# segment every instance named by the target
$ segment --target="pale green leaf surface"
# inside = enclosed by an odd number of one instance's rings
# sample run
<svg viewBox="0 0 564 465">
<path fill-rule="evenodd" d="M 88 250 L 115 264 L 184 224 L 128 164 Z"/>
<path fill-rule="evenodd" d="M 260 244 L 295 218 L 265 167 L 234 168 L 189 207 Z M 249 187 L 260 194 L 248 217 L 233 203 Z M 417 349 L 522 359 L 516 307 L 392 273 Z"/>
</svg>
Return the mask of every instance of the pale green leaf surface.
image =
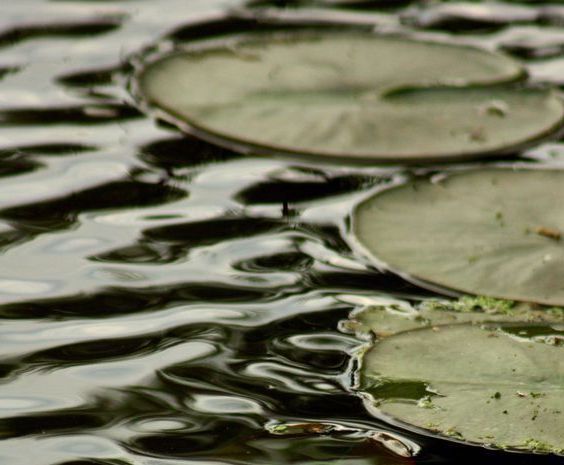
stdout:
<svg viewBox="0 0 564 465">
<path fill-rule="evenodd" d="M 373 306 L 356 313 L 352 316 L 352 320 L 356 323 L 354 327 L 356 332 L 363 333 L 371 332 L 380 337 L 384 337 L 400 332 L 434 326 L 466 323 L 479 324 L 486 322 L 490 323 L 508 323 L 519 321 L 534 324 L 543 324 L 564 323 L 564 312 L 538 309 L 534 309 L 526 304 L 511 305 L 509 310 L 500 310 L 489 307 L 485 307 L 473 310 L 466 304 L 467 309 L 461 310 L 464 305 L 464 298 L 454 303 L 447 301 L 428 301 L 421 304 L 417 308 L 413 307 L 409 310 L 405 309 L 399 309 L 393 306 Z"/>
<path fill-rule="evenodd" d="M 369 401 L 371 408 L 377 414 L 442 435 L 463 441 L 497 447 L 560 453 L 564 452 L 564 346 L 548 342 L 550 334 L 562 335 L 547 322 L 563 323 L 562 313 L 550 313 L 520 308 L 508 314 L 485 314 L 481 312 L 447 312 L 426 307 L 426 324 L 414 325 L 411 318 L 395 314 L 399 332 L 377 340 L 362 356 L 360 389 L 371 394 Z M 382 331 L 382 308 L 369 308 L 354 318 L 359 318 L 377 334 Z M 541 329 L 544 336 L 536 339 L 510 335 L 506 331 L 517 326 Z M 403 328 L 399 326 L 401 320 L 408 323 Z M 491 322 L 497 318 L 504 321 Z"/>
<path fill-rule="evenodd" d="M 393 269 L 424 281 L 471 294 L 559 306 L 564 306 L 564 210 L 561 205 L 564 194 L 564 171 L 488 169 L 454 174 L 436 183 L 425 180 L 418 180 L 376 194 L 359 205 L 354 213 L 353 224 L 354 234 L 370 255 Z"/>
<path fill-rule="evenodd" d="M 522 69 L 516 62 L 502 55 L 469 47 L 418 41 L 397 37 L 355 33 L 301 33 L 286 35 L 261 34 L 208 47 L 169 55 L 148 66 L 139 79 L 141 93 L 147 101 L 194 127 L 221 139 L 255 147 L 316 156 L 385 160 L 440 159 L 452 157 L 469 157 L 506 151 L 541 137 L 555 129 L 564 117 L 563 103 L 549 90 L 519 89 L 512 87 L 469 87 L 511 82 L 521 75 Z"/>
</svg>

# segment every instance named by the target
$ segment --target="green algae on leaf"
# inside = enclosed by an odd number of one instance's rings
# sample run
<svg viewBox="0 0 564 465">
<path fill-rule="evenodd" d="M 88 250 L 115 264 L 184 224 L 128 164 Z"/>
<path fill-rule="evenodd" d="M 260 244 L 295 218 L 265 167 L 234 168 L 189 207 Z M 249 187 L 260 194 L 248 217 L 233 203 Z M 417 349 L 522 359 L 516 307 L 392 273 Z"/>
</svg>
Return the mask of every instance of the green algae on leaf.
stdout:
<svg viewBox="0 0 564 465">
<path fill-rule="evenodd" d="M 523 304 L 514 305 L 509 312 L 488 307 L 472 310 L 456 310 L 456 300 L 450 310 L 447 303 L 440 309 L 428 302 L 413 310 L 419 317 L 384 307 L 370 307 L 355 314 L 353 318 L 366 331 L 370 331 L 377 336 L 372 346 L 360 354 L 359 388 L 365 395 L 367 407 L 377 416 L 422 431 L 469 443 L 505 449 L 564 454 L 564 346 L 550 344 L 544 339 L 516 337 L 510 332 L 517 327 L 542 327 L 544 332 L 561 333 L 557 328 L 564 323 L 564 316 L 535 309 Z M 390 322 L 394 318 L 396 331 L 389 332 Z"/>
<path fill-rule="evenodd" d="M 479 169 L 450 175 L 436 182 L 419 179 L 377 193 L 360 204 L 353 213 L 353 233 L 369 255 L 392 269 L 424 282 L 433 284 L 471 294 L 564 307 L 564 249 L 560 234 L 564 229 L 564 211 L 561 207 L 564 190 L 564 171 L 495 169 Z"/>
<path fill-rule="evenodd" d="M 299 30 L 291 33 L 256 33 L 195 45 L 184 51 L 170 54 L 148 65 L 138 76 L 138 90 L 147 104 L 157 108 L 183 128 L 211 141 L 245 152 L 268 152 L 312 156 L 317 158 L 380 162 L 440 160 L 455 158 L 470 158 L 513 151 L 545 136 L 558 128 L 564 117 L 563 103 L 552 90 L 527 88 L 512 83 L 523 76 L 523 70 L 517 62 L 504 55 L 471 47 L 358 32 L 338 32 Z"/>
<path fill-rule="evenodd" d="M 395 304 L 371 305 L 368 310 L 364 310 L 354 314 L 352 319 L 346 321 L 355 333 L 372 333 L 378 337 L 386 337 L 400 332 L 440 325 L 465 324 L 465 323 L 480 324 L 484 322 L 497 323 L 512 323 L 517 321 L 536 326 L 564 323 L 564 309 L 558 308 L 536 309 L 527 304 L 488 298 L 482 296 L 476 297 L 465 296 L 455 300 L 442 300 L 434 299 L 426 300 L 416 307 L 412 306 L 405 302 L 399 301 Z"/>
</svg>

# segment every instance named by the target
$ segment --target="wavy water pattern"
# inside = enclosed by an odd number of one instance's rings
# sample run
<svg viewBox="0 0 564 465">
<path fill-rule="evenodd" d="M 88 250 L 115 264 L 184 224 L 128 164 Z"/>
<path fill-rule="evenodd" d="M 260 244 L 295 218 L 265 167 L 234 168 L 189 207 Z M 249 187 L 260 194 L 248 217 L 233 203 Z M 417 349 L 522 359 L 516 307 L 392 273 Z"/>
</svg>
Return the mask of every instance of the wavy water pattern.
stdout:
<svg viewBox="0 0 564 465">
<path fill-rule="evenodd" d="M 561 463 L 561 458 L 513 456 L 422 437 L 372 419 L 351 387 L 351 356 L 362 342 L 338 328 L 351 310 L 379 295 L 412 300 L 432 294 L 391 274 L 372 267 L 347 244 L 347 216 L 352 206 L 368 191 L 407 174 L 398 168 L 310 165 L 293 161 L 242 156 L 188 136 L 140 111 L 128 87 L 133 65 L 143 54 L 213 34 L 259 27 L 248 20 L 248 12 L 226 22 L 221 15 L 229 9 L 261 8 L 260 14 L 294 14 L 293 7 L 322 8 L 328 18 L 346 14 L 357 22 L 442 36 L 506 51 L 524 62 L 534 82 L 564 86 L 564 11 L 559 1 L 535 2 L 298 1 L 176 0 L 148 1 L 30 0 L 2 3 L 0 29 L 0 465 L 344 464 L 366 465 L 478 463 L 529 464 Z M 529 162 L 563 164 L 564 144 L 556 140 L 520 155 Z"/>
</svg>

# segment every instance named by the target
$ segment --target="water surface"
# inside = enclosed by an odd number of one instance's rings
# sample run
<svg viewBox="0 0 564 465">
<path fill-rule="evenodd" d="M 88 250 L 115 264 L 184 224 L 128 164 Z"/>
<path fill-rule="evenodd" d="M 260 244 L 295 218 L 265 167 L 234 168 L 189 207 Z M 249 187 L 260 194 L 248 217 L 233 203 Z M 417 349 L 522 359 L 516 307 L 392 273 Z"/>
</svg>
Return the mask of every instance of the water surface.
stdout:
<svg viewBox="0 0 564 465">
<path fill-rule="evenodd" d="M 243 5 L 235 0 L 123 0 L 119 1 L 25 0 L 4 3 L 0 20 L 0 371 L 0 464 L 74 465 L 265 464 L 316 464 L 377 465 L 444 463 L 562 463 L 561 457 L 515 457 L 416 436 L 377 421 L 366 412 L 359 397 L 350 392 L 351 355 L 360 342 L 337 326 L 360 301 L 378 295 L 415 299 L 432 294 L 395 276 L 371 267 L 347 245 L 347 215 L 367 190 L 403 174 L 398 168 L 311 165 L 294 161 L 242 156 L 183 135 L 178 130 L 141 113 L 128 88 L 133 62 L 149 48 L 166 48 L 210 32 L 210 26 L 195 28 L 193 22 Z M 351 14 L 371 13 L 369 20 L 382 29 L 411 28 L 505 51 L 523 61 L 535 82 L 564 86 L 564 7 L 556 0 L 552 2 L 463 3 L 356 2 Z M 564 144 L 555 140 L 521 155 L 525 161 L 560 164 L 564 161 Z M 278 426 L 307 423 L 315 426 L 285 429 Z M 301 2 L 311 7 L 330 2 Z M 300 2 L 270 2 L 282 6 Z M 416 458 L 404 457 L 420 449 Z"/>
</svg>

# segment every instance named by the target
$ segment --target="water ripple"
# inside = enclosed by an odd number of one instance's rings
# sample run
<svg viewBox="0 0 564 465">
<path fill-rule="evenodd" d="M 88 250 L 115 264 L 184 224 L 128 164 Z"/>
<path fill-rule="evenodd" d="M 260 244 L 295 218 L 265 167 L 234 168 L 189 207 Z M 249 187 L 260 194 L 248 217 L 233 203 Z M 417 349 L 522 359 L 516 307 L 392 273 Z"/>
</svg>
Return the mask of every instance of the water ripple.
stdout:
<svg viewBox="0 0 564 465">
<path fill-rule="evenodd" d="M 564 11 L 558 0 L 542 2 L 429 2 L 377 0 L 342 1 L 312 0 L 180 0 L 111 2 L 30 0 L 4 3 L 0 27 L 0 361 L 0 465 L 134 465 L 316 464 L 372 465 L 468 463 L 559 464 L 549 457 L 516 457 L 423 438 L 373 419 L 364 409 L 361 399 L 349 392 L 351 356 L 361 342 L 339 330 L 339 324 L 355 306 L 374 297 L 417 298 L 431 294 L 396 276 L 374 268 L 351 250 L 346 237 L 348 211 L 370 187 L 392 182 L 402 169 L 346 166 L 315 166 L 283 160 L 245 157 L 180 133 L 175 129 L 140 112 L 127 87 L 133 63 L 145 52 L 203 37 L 266 27 L 249 16 L 251 9 L 268 18 L 278 6 L 288 18 L 311 15 L 311 8 L 324 9 L 327 23 L 351 8 L 348 18 L 356 23 L 391 30 L 407 30 L 506 51 L 524 63 L 534 83 L 563 86 Z M 564 148 L 558 140 L 525 153 L 531 162 L 563 163 Z M 224 12 L 235 6 L 238 10 L 227 17 Z M 418 457 L 407 457 L 421 445 Z"/>
</svg>

